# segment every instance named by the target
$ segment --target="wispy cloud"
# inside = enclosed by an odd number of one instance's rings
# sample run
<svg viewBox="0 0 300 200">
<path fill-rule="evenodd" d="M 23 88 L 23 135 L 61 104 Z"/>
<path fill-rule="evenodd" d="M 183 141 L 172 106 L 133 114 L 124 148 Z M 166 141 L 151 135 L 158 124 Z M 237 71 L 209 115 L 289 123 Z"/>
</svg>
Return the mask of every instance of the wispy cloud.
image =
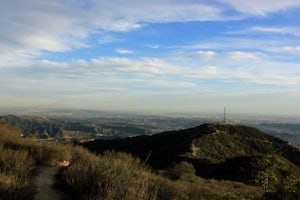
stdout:
<svg viewBox="0 0 300 200">
<path fill-rule="evenodd" d="M 287 34 L 298 36 L 300 36 L 300 29 L 297 27 L 274 27 L 258 26 L 254 26 L 249 29 L 249 31 L 259 32 L 266 33 L 274 33 L 286 35 Z"/>
<path fill-rule="evenodd" d="M 298 0 L 287 0 L 283 1 L 279 0 L 253 0 L 249 1 L 239 0 L 218 0 L 221 2 L 227 3 L 242 13 L 254 15 L 259 15 L 264 16 L 268 14 L 269 13 L 273 13 L 278 11 L 296 7 L 300 8 L 300 4 Z"/>
<path fill-rule="evenodd" d="M 213 51 L 206 51 L 200 50 L 202 51 L 198 51 L 197 50 L 196 55 L 200 57 L 198 58 L 205 59 L 212 59 L 218 56 L 218 53 L 217 53 Z"/>
<path fill-rule="evenodd" d="M 88 37 L 97 30 L 104 31 L 128 31 L 140 28 L 149 23 L 188 22 L 193 21 L 208 21 L 231 20 L 237 17 L 236 14 L 229 14 L 228 10 L 228 6 L 222 6 L 214 1 L 210 3 L 202 1 L 195 2 L 187 1 L 158 1 L 158 0 L 140 3 L 133 0 L 124 2 L 119 0 L 105 1 L 77 2 L 69 1 L 63 3 L 57 0 L 49 2 L 43 1 L 38 3 L 34 0 L 22 1 L 13 0 L 2 2 L 0 10 L 1 14 L 5 17 L 0 20 L 0 26 L 6 28 L 1 31 L 0 42 L 2 49 L 8 49 L 12 52 L 20 51 L 25 52 L 39 53 L 42 50 L 57 52 L 67 51 L 76 48 L 84 48 L 89 46 Z M 252 14 L 263 15 L 269 12 L 274 12 L 292 7 L 299 7 L 299 2 L 296 0 L 277 1 L 271 0 L 264 0 L 260 1 L 256 0 L 246 2 L 241 0 L 217 0 L 231 6 L 243 13 L 248 13 Z M 99 39 L 99 43 L 105 43 L 113 41 L 110 36 Z M 278 31 L 274 29 L 264 29 L 261 27 L 256 27 L 256 31 Z M 4 52 L 0 51 L 1 55 Z"/>
<path fill-rule="evenodd" d="M 201 60 L 203 61 L 216 63 L 217 62 L 235 62 L 240 61 L 240 62 L 244 61 L 248 61 L 255 62 L 261 59 L 261 58 L 263 54 L 261 53 L 256 52 L 240 51 L 231 51 L 231 49 L 227 49 L 225 48 L 218 52 L 210 50 L 204 51 L 203 50 L 185 53 L 181 53 L 183 54 L 177 57 L 187 59 L 194 59 Z"/>
<path fill-rule="evenodd" d="M 273 52 L 280 53 L 298 54 L 300 54 L 300 46 L 281 46 L 283 47 L 278 47 L 270 48 L 269 50 Z"/>
<path fill-rule="evenodd" d="M 110 35 L 106 35 L 102 37 L 97 40 L 98 43 L 101 44 L 105 44 L 115 42 L 121 40 L 117 38 Z"/>
<path fill-rule="evenodd" d="M 252 53 L 237 51 L 233 52 L 229 52 L 228 54 L 231 59 L 238 60 L 259 60 L 259 57 Z"/>
<path fill-rule="evenodd" d="M 22 96 L 25 103 L 44 101 L 53 97 L 53 105 L 59 101 L 70 100 L 74 106 L 81 101 L 98 106 L 97 99 L 104 105 L 114 100 L 115 104 L 124 105 L 122 101 L 137 105 L 137 99 L 149 98 L 159 105 L 161 96 L 182 97 L 178 102 L 185 103 L 184 98 L 192 102 L 194 97 L 201 99 L 202 93 L 211 94 L 206 103 L 213 100 L 212 96 L 219 94 L 226 99 L 226 95 L 243 93 L 254 94 L 271 89 L 274 93 L 288 89 L 299 91 L 300 81 L 299 61 L 300 47 L 300 30 L 292 18 L 297 19 L 295 12 L 300 6 L 299 0 L 222 0 L 200 1 L 191 0 L 183 1 L 158 0 L 148 1 L 129 0 L 93 1 L 68 1 L 6 0 L 1 3 L 0 12 L 3 17 L 0 20 L 1 31 L 0 36 L 0 87 L 2 99 L 0 103 L 7 101 L 22 103 Z M 177 101 L 176 98 L 165 98 L 166 102 Z M 291 9 L 291 16 L 287 15 Z"/>
<path fill-rule="evenodd" d="M 78 60 L 70 62 L 56 62 L 44 60 L 45 61 L 32 62 L 31 65 L 25 68 L 17 66 L 6 69 L 6 76 L 1 78 L 10 82 L 14 82 L 15 77 L 21 76 L 26 79 L 39 81 L 48 79 L 49 83 L 58 81 L 78 79 L 86 80 L 86 85 L 96 80 L 101 77 L 101 81 L 109 81 L 103 85 L 110 85 L 114 80 L 125 81 L 129 78 L 143 78 L 146 80 L 169 80 L 173 83 L 178 82 L 176 81 L 195 83 L 198 78 L 202 81 L 209 80 L 222 81 L 225 85 L 228 80 L 241 84 L 245 83 L 274 85 L 299 85 L 300 81 L 296 74 L 300 73 L 297 66 L 292 64 L 287 63 L 275 64 L 270 61 L 258 60 L 254 63 L 244 62 L 244 59 L 252 59 L 253 55 L 239 52 L 233 52 L 233 55 L 229 54 L 224 54 L 214 66 L 200 60 L 189 67 L 175 64 L 168 60 L 153 58 L 134 59 L 115 57 L 103 57 L 90 60 Z M 233 65 L 230 59 L 234 56 L 235 61 Z"/>
<path fill-rule="evenodd" d="M 0 21 L 0 26 L 6 28 L 1 31 L 0 40 L 1 47 L 12 52 L 20 51 L 38 53 L 42 50 L 57 52 L 67 51 L 71 49 L 85 47 L 89 45 L 86 39 L 97 30 L 104 31 L 128 31 L 141 28 L 144 23 L 157 23 L 191 21 L 217 20 L 223 18 L 222 10 L 212 5 L 205 4 L 200 2 L 198 3 L 159 1 L 144 2 L 128 1 L 125 2 L 117 0 L 101 2 L 95 1 L 82 3 L 70 1 L 66 2 L 54 1 L 49 2 L 43 1 L 38 3 L 34 0 L 22 1 L 13 0 L 2 2 L 0 10 L 3 17 Z M 112 41 L 112 37 L 108 36 L 99 40 L 100 43 Z M 1 50 L 0 54 L 4 54 Z"/>
<path fill-rule="evenodd" d="M 151 44 L 147 45 L 147 47 L 152 49 L 156 49 L 160 48 L 160 45 L 156 45 Z"/>
<path fill-rule="evenodd" d="M 134 51 L 127 49 L 122 49 L 118 48 L 114 50 L 116 51 L 115 52 L 119 53 L 120 54 L 134 54 Z"/>
</svg>

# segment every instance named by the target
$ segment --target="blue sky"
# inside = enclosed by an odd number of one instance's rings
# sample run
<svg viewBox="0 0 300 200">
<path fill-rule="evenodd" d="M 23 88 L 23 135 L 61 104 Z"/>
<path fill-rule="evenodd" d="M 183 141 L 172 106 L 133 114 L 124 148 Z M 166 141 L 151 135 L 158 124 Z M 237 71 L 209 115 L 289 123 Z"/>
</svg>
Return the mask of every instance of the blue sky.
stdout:
<svg viewBox="0 0 300 200">
<path fill-rule="evenodd" d="M 37 0 L 3 0 L 1 6 L 0 31 L 0 107 L 13 107 L 78 108 L 102 110 L 161 112 L 222 112 L 225 105 L 231 113 L 253 114 L 300 115 L 300 20 L 300 0 L 254 0 L 250 1 L 236 0 L 155 0 L 151 1 L 131 0 L 69 0 L 65 1 L 55 0 L 51 1 Z"/>
</svg>

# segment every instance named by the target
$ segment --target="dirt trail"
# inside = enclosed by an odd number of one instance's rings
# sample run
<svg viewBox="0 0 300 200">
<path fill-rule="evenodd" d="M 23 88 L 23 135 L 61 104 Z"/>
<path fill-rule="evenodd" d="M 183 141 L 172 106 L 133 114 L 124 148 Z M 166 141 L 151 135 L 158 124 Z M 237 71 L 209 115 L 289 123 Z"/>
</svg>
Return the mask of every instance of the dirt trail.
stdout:
<svg viewBox="0 0 300 200">
<path fill-rule="evenodd" d="M 58 166 L 42 166 L 38 167 L 36 172 L 37 174 L 35 178 L 34 179 L 34 187 L 36 191 L 36 194 L 34 200 L 58 200 L 63 199 L 63 196 L 61 192 L 54 188 L 55 178 L 55 176 L 59 173 L 60 167 Z"/>
</svg>

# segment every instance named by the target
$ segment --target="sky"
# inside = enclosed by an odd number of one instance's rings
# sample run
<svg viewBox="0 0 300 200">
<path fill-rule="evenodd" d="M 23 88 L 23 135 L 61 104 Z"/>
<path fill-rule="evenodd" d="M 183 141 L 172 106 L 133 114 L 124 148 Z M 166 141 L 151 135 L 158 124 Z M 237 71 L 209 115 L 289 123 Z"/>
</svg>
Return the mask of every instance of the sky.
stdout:
<svg viewBox="0 0 300 200">
<path fill-rule="evenodd" d="M 223 112 L 223 106 L 227 107 L 228 112 L 244 114 L 285 115 L 300 115 L 300 0 L 292 0 L 153 0 L 149 1 L 137 0 L 25 0 L 1 0 L 0 12 L 0 107 L 12 108 L 21 107 L 66 108 L 121 111 L 166 112 L 203 112 L 208 113 Z"/>
</svg>

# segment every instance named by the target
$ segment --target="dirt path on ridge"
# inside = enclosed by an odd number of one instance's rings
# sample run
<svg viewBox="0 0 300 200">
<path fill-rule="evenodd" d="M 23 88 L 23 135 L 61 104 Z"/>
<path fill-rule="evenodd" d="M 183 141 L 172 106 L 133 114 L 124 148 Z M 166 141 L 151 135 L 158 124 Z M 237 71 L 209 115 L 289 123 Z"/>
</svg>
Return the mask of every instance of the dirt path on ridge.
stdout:
<svg viewBox="0 0 300 200">
<path fill-rule="evenodd" d="M 58 174 L 61 167 L 57 166 L 41 166 L 37 168 L 36 172 L 37 174 L 34 179 L 34 187 L 36 192 L 35 195 L 34 200 L 58 200 L 63 199 L 63 197 L 62 193 L 58 190 L 54 188 L 55 178 L 57 174 Z"/>
</svg>

